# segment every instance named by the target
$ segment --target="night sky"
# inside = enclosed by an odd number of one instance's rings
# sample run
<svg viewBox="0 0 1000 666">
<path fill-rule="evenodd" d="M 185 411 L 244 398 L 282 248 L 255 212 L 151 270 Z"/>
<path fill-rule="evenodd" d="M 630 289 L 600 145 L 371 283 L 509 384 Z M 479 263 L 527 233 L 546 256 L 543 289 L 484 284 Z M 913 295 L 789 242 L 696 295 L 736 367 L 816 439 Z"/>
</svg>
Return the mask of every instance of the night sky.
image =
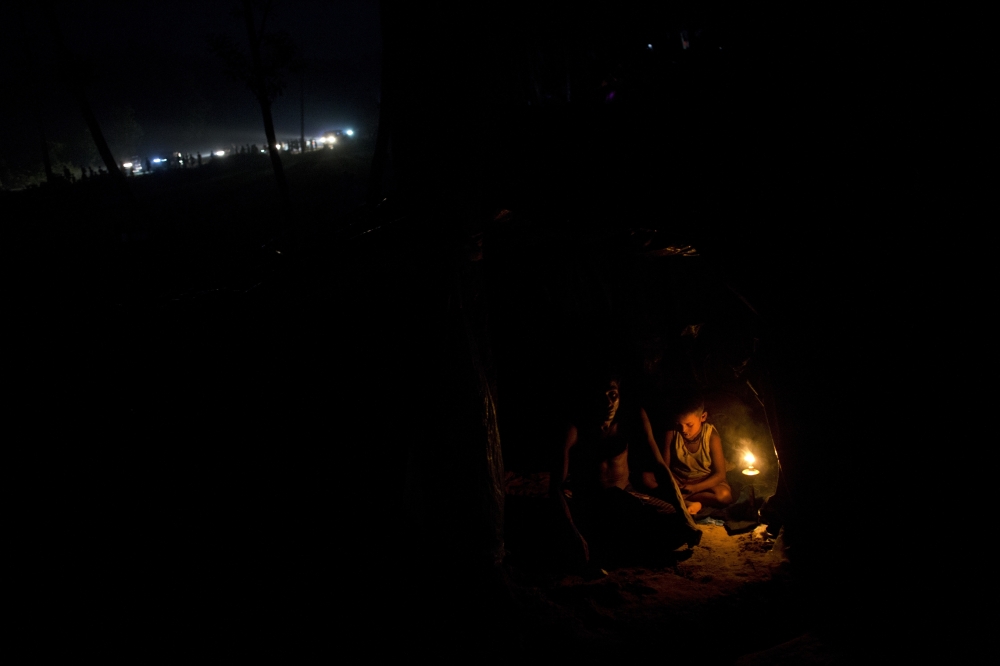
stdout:
<svg viewBox="0 0 1000 666">
<path fill-rule="evenodd" d="M 248 52 L 244 23 L 232 15 L 237 2 L 154 1 L 139 2 L 54 2 L 58 21 L 71 53 L 87 74 L 87 91 L 115 156 L 133 151 L 146 158 L 169 151 L 204 152 L 229 145 L 265 141 L 260 109 L 247 87 L 227 76 L 222 61 L 209 50 L 210 35 L 225 35 Z M 285 93 L 274 105 L 275 129 L 280 139 L 299 136 L 300 86 L 305 83 L 306 135 L 350 127 L 372 133 L 376 128 L 381 47 L 377 3 L 360 0 L 338 3 L 296 0 L 276 3 L 268 17 L 266 30 L 287 30 L 306 66 L 302 76 L 290 75 Z M 0 84 L 14 103 L 4 103 L 4 121 L 0 126 L 0 157 L 10 165 L 39 163 L 34 99 L 38 99 L 39 117 L 54 148 L 54 158 L 97 165 L 99 161 L 78 110 L 58 74 L 52 39 L 37 5 L 11 2 L 0 9 L 0 19 L 9 36 L 0 43 L 5 64 Z M 20 18 L 15 4 L 24 4 Z M 33 65 L 27 64 L 26 45 Z"/>
</svg>

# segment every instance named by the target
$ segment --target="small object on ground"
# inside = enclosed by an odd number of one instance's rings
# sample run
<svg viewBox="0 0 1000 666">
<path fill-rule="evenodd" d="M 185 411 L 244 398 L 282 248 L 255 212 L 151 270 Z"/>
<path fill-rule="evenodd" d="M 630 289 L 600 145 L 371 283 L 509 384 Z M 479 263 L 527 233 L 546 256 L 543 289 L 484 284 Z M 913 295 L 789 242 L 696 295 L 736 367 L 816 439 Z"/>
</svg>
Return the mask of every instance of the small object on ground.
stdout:
<svg viewBox="0 0 1000 666">
<path fill-rule="evenodd" d="M 784 541 L 784 530 L 781 528 L 774 540 L 771 552 L 778 555 L 780 565 L 786 565 L 790 564 L 788 549 Z"/>
<path fill-rule="evenodd" d="M 588 565 L 581 576 L 586 580 L 594 580 L 606 577 L 610 574 L 605 569 L 592 565 Z"/>
</svg>

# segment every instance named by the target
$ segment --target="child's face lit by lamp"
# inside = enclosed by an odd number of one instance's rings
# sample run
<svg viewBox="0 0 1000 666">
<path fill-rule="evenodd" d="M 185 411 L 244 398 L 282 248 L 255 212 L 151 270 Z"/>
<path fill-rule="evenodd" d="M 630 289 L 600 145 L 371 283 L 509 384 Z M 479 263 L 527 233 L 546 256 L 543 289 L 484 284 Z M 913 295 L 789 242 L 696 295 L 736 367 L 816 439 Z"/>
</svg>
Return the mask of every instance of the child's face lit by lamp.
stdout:
<svg viewBox="0 0 1000 666">
<path fill-rule="evenodd" d="M 741 472 L 745 475 L 751 476 L 759 474 L 759 470 L 755 469 L 754 466 L 755 458 L 752 453 L 748 452 L 744 455 L 744 460 L 748 463 L 748 467 Z"/>
</svg>

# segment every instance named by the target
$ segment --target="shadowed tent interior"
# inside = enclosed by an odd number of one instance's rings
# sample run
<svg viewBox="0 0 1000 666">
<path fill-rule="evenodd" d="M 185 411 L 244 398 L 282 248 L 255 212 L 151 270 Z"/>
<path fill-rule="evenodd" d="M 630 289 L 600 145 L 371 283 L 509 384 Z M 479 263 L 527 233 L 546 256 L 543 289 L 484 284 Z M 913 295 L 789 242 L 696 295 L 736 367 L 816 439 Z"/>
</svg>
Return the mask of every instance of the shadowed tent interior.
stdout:
<svg viewBox="0 0 1000 666">
<path fill-rule="evenodd" d="M 774 447 L 757 389 L 768 381 L 761 359 L 765 324 L 749 304 L 711 268 L 711 258 L 699 255 L 695 247 L 664 244 L 665 233 L 650 229 L 606 230 L 603 235 L 582 239 L 511 219 L 491 238 L 486 253 L 492 276 L 490 293 L 501 389 L 504 399 L 504 430 L 511 435 L 504 451 L 508 468 L 540 471 L 552 463 L 538 454 L 548 451 L 577 395 L 582 376 L 598 360 L 624 368 L 629 393 L 648 410 L 656 432 L 672 427 L 668 404 L 671 388 L 695 385 L 708 395 L 708 410 L 723 432 L 728 460 L 736 464 L 748 450 L 769 460 L 769 487 L 773 493 L 777 470 Z"/>
<path fill-rule="evenodd" d="M 777 491 L 777 444 L 793 501 L 794 548 L 800 552 L 804 605 L 786 604 L 783 610 L 843 629 L 845 639 L 863 630 L 864 619 L 839 615 L 827 599 L 850 593 L 861 579 L 823 542 L 845 503 L 835 492 L 837 393 L 852 381 L 840 372 L 857 364 L 867 343 L 831 323 L 846 315 L 844 295 L 825 276 L 839 273 L 824 234 L 805 236 L 793 225 L 797 214 L 825 196 L 826 185 L 797 170 L 796 133 L 811 131 L 779 113 L 803 93 L 790 87 L 806 64 L 786 61 L 766 82 L 751 73 L 774 68 L 770 46 L 750 47 L 759 33 L 743 32 L 746 57 L 728 66 L 703 60 L 678 69 L 696 89 L 677 95 L 677 81 L 643 87 L 643 63 L 630 62 L 633 89 L 623 86 L 618 104 L 599 96 L 581 104 L 570 103 L 575 58 L 600 62 L 599 47 L 614 52 L 642 12 L 617 16 L 544 13 L 506 9 L 476 21 L 477 30 L 451 31 L 436 13 L 393 5 L 383 16 L 385 52 L 380 143 L 386 164 L 374 174 L 389 194 L 369 221 L 351 230 L 370 245 L 384 240 L 403 255 L 400 273 L 411 279 L 426 273 L 419 265 L 454 266 L 434 287 L 403 298 L 391 328 L 418 326 L 425 338 L 410 341 L 416 377 L 439 377 L 402 407 L 398 422 L 414 428 L 462 403 L 482 416 L 459 433 L 434 431 L 430 445 L 408 450 L 407 503 L 420 520 L 412 573 L 414 615 L 450 573 L 461 618 L 484 612 L 474 635 L 498 650 L 518 650 L 482 626 L 517 633 L 496 597 L 496 577 L 474 565 L 495 551 L 497 532 L 482 527 L 482 517 L 495 521 L 501 478 L 493 457 L 495 424 L 507 472 L 533 472 L 548 468 L 547 453 L 581 366 L 607 353 L 621 364 L 662 432 L 667 417 L 655 413 L 659 399 L 674 381 L 700 382 L 733 454 L 747 439 L 761 461 L 763 497 Z M 439 345 L 456 337 L 415 307 L 451 308 L 476 344 Z M 539 75 L 535 59 L 552 64 L 549 48 L 568 53 L 548 79 Z M 454 393 L 457 381 L 468 382 L 472 363 L 480 389 L 465 398 Z M 420 629 L 449 642 L 440 615 L 432 615 Z M 852 202 L 842 197 L 818 216 L 839 216 Z M 447 256 L 477 257 L 464 274 Z M 453 554 L 465 548 L 471 557 L 457 563 Z M 777 28 L 758 16 L 754 27 Z M 582 22 L 562 32 L 563 19 Z M 845 127 L 822 139 L 833 143 Z M 693 246 L 701 256 L 684 256 Z"/>
</svg>

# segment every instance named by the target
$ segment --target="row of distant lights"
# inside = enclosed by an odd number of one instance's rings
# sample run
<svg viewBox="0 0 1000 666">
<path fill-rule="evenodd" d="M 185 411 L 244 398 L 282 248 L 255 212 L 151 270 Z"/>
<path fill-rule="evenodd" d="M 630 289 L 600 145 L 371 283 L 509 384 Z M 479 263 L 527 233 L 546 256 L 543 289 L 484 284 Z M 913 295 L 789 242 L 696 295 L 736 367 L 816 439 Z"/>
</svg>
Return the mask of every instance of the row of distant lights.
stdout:
<svg viewBox="0 0 1000 666">
<path fill-rule="evenodd" d="M 647 49 L 650 50 L 652 50 L 653 49 L 653 45 L 650 43 L 647 44 Z M 719 50 L 723 50 L 723 47 L 719 46 L 718 48 Z M 689 47 L 685 46 L 683 47 L 686 49 Z"/>
<path fill-rule="evenodd" d="M 326 137 L 321 137 L 315 140 L 318 144 L 333 144 L 337 142 L 336 136 L 330 136 Z M 349 129 L 344 132 L 347 136 L 353 136 L 354 134 L 353 129 Z"/>
<path fill-rule="evenodd" d="M 335 135 L 328 137 L 322 137 L 316 140 L 319 144 L 332 144 L 337 142 Z M 211 154 L 220 157 L 225 156 L 225 151 L 219 150 Z M 151 161 L 156 164 L 167 162 L 168 161 L 160 158 L 155 158 Z M 348 136 L 353 136 L 355 132 L 351 129 L 349 129 L 344 132 Z M 122 164 L 126 168 L 131 168 L 134 164 L 131 162 L 126 162 Z M 283 143 L 281 148 L 284 150 L 288 150 L 289 148 L 287 143 Z M 267 149 L 261 149 L 260 153 L 266 153 Z M 183 163 L 182 159 L 179 163 Z"/>
<path fill-rule="evenodd" d="M 150 161 L 155 164 L 165 163 L 169 161 L 164 159 L 159 158 L 155 158 Z M 133 167 L 133 162 L 124 162 L 122 167 L 129 168 Z M 224 156 L 224 151 L 216 151 L 214 154 L 217 156 Z M 184 160 L 180 159 L 182 160 L 178 160 L 179 164 L 183 164 Z M 141 169 L 141 165 L 135 165 L 137 169 Z"/>
</svg>

